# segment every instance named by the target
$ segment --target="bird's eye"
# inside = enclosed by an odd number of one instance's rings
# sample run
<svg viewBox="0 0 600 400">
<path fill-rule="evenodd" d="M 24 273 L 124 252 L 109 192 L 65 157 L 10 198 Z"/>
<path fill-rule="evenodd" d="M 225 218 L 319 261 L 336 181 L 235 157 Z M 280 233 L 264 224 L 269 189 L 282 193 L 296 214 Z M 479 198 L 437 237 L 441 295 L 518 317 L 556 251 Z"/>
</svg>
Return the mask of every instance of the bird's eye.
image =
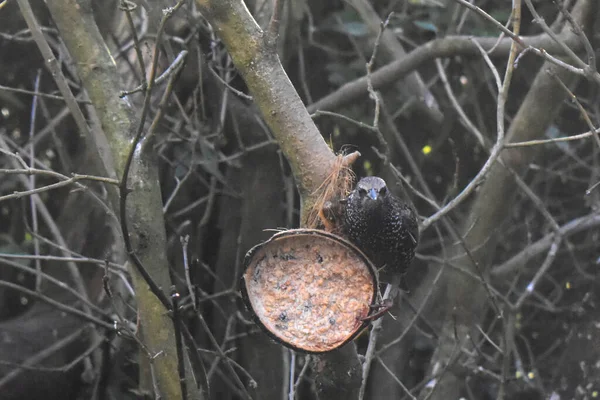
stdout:
<svg viewBox="0 0 600 400">
<path fill-rule="evenodd" d="M 381 195 L 385 195 L 387 192 L 387 187 L 383 186 L 385 187 L 383 187 L 379 190 L 379 194 Z"/>
<path fill-rule="evenodd" d="M 361 196 L 367 195 L 365 194 L 367 193 L 366 189 L 362 188 L 359 188 L 358 191 Z"/>
</svg>

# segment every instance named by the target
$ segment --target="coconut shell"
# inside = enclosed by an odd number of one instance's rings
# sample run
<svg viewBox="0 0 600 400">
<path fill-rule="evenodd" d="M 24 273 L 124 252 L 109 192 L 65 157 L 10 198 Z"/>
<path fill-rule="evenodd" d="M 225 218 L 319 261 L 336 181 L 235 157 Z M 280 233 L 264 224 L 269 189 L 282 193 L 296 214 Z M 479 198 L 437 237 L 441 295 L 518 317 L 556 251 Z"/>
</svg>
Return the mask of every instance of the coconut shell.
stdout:
<svg viewBox="0 0 600 400">
<path fill-rule="evenodd" d="M 369 324 L 367 319 L 371 313 L 371 306 L 376 300 L 378 284 L 376 270 L 370 261 L 359 249 L 343 238 L 321 230 L 311 229 L 295 229 L 277 233 L 267 241 L 252 248 L 247 254 L 244 261 L 245 271 L 241 280 L 241 289 L 244 300 L 254 319 L 270 336 L 280 343 L 295 350 L 310 353 L 322 353 L 336 349 L 350 341 Z"/>
</svg>

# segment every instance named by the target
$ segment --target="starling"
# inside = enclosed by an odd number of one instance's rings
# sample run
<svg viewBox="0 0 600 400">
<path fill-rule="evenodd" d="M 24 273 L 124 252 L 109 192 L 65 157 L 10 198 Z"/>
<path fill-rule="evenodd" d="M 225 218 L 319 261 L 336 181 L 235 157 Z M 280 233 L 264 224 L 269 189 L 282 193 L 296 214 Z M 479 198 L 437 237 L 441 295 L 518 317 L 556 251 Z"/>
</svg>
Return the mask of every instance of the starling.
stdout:
<svg viewBox="0 0 600 400">
<path fill-rule="evenodd" d="M 408 203 L 390 193 L 384 180 L 378 177 L 366 177 L 361 179 L 345 201 L 346 205 L 343 217 L 343 230 L 348 239 L 361 249 L 377 268 L 383 268 L 383 279 L 388 282 L 398 282 L 399 277 L 405 272 L 414 256 L 419 237 L 417 215 L 413 207 Z"/>
</svg>

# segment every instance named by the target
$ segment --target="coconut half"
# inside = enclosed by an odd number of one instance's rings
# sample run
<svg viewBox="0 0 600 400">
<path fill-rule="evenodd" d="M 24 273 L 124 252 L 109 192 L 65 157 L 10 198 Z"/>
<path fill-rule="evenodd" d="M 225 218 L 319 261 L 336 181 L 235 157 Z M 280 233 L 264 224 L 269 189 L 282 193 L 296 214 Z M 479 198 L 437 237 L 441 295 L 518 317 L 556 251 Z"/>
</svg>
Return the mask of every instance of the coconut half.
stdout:
<svg viewBox="0 0 600 400">
<path fill-rule="evenodd" d="M 276 341 L 295 350 L 312 353 L 330 352 L 350 341 L 370 323 L 368 319 L 372 310 L 371 305 L 376 302 L 378 284 L 377 273 L 369 259 L 355 246 L 343 238 L 325 231 L 312 229 L 295 229 L 277 233 L 267 241 L 252 248 L 247 254 L 244 262 L 245 270 L 241 282 L 242 295 L 256 322 Z"/>
</svg>

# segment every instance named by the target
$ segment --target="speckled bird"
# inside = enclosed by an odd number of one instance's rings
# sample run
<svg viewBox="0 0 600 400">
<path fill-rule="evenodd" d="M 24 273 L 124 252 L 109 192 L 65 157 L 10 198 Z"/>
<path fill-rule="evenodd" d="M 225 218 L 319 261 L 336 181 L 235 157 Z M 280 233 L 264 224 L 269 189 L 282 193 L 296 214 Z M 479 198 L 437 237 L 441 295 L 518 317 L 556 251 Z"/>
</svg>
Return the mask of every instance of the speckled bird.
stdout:
<svg viewBox="0 0 600 400">
<path fill-rule="evenodd" d="M 345 202 L 346 204 L 343 219 L 343 230 L 347 237 L 365 253 L 377 268 L 385 267 L 383 271 L 383 279 L 388 281 L 395 280 L 405 272 L 414 256 L 419 237 L 417 215 L 413 207 L 406 202 L 390 193 L 384 180 L 378 177 L 365 177 L 360 180 Z"/>
</svg>

